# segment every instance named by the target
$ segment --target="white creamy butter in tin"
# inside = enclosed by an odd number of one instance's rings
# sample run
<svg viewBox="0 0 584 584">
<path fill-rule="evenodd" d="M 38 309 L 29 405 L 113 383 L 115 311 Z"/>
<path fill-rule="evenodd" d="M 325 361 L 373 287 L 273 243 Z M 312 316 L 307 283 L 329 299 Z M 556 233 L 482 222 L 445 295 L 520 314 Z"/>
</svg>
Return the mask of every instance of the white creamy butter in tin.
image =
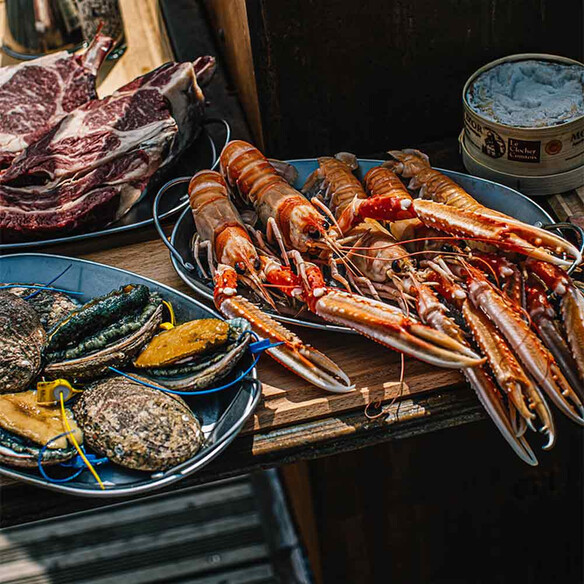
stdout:
<svg viewBox="0 0 584 584">
<path fill-rule="evenodd" d="M 464 128 L 463 147 L 467 150 L 466 155 L 490 173 L 495 172 L 514 181 L 527 177 L 539 177 L 553 193 L 569 184 L 570 189 L 584 184 L 584 64 L 562 56 L 530 53 L 507 56 L 487 64 L 475 72 L 467 81 L 462 92 L 464 115 Z"/>
<path fill-rule="evenodd" d="M 584 115 L 584 66 L 532 59 L 520 61 L 502 63 L 481 73 L 472 83 L 467 91 L 467 101 L 472 110 L 491 121 L 510 126 L 525 128 L 542 128 L 566 123 Z"/>
</svg>

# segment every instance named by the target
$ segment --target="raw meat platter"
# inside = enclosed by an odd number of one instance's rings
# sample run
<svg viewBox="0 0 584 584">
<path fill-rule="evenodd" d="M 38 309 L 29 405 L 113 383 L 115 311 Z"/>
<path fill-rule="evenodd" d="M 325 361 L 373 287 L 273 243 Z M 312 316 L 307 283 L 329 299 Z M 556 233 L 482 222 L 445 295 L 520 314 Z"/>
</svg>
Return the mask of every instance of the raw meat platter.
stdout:
<svg viewBox="0 0 584 584">
<path fill-rule="evenodd" d="M 97 72 L 112 44 L 112 39 L 98 34 L 84 53 L 72 55 L 65 51 L 1 69 L 0 86 L 0 249 L 16 249 L 100 236 L 143 226 L 152 221 L 151 204 L 152 193 L 170 174 L 191 176 L 197 169 L 213 165 L 216 150 L 206 130 L 204 88 L 215 72 L 215 59 L 209 56 L 200 57 L 193 62 L 169 62 L 131 81 L 111 94 L 99 99 L 95 88 Z M 161 215 L 168 216 L 186 204 L 185 188 L 176 187 L 166 199 Z"/>
</svg>

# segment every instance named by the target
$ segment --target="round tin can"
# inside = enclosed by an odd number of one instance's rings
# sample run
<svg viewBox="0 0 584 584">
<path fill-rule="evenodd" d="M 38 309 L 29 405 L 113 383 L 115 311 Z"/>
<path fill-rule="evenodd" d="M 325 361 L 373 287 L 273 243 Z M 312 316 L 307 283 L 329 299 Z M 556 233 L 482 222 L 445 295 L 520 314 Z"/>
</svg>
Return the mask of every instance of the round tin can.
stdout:
<svg viewBox="0 0 584 584">
<path fill-rule="evenodd" d="M 467 138 L 464 129 L 459 136 L 459 144 L 464 166 L 468 172 L 472 175 L 487 179 L 510 187 L 530 196 L 541 196 L 562 193 L 578 187 L 584 184 L 584 166 L 578 167 L 568 171 L 549 175 L 518 175 L 493 169 L 478 161 L 469 151 Z"/>
<path fill-rule="evenodd" d="M 513 175 L 528 176 L 547 176 L 570 171 L 584 166 L 584 115 L 580 116 L 562 124 L 530 128 L 507 125 L 489 119 L 472 109 L 468 101 L 469 92 L 475 80 L 484 72 L 505 63 L 529 60 L 545 61 L 567 65 L 581 65 L 584 69 L 584 64 L 568 58 L 552 55 L 532 53 L 507 56 L 489 63 L 476 71 L 465 83 L 462 93 L 464 113 L 464 141 L 469 154 L 479 163 L 493 170 Z M 584 172 L 580 183 L 584 185 Z"/>
</svg>

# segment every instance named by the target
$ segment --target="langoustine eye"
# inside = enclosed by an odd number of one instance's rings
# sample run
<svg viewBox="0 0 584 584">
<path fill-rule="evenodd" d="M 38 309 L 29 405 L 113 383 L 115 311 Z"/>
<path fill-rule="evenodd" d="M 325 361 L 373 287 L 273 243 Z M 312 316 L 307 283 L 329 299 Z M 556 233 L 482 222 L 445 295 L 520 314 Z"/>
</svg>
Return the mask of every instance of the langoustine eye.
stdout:
<svg viewBox="0 0 584 584">
<path fill-rule="evenodd" d="M 320 239 L 321 235 L 321 233 L 319 229 L 315 226 L 309 226 L 306 231 L 307 234 L 310 238 L 315 240 Z"/>
</svg>

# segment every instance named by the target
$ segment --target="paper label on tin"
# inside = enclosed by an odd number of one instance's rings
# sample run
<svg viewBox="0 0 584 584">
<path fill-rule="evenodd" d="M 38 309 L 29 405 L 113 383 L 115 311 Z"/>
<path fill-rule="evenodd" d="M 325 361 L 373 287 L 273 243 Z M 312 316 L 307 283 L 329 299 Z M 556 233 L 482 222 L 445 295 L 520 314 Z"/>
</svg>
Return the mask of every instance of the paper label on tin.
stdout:
<svg viewBox="0 0 584 584">
<path fill-rule="evenodd" d="M 485 127 L 485 135 L 483 140 L 482 151 L 484 153 L 492 158 L 499 158 L 505 155 L 506 149 L 505 142 L 497 132 L 489 128 Z"/>
<path fill-rule="evenodd" d="M 575 147 L 580 145 L 584 143 L 584 129 L 583 129 L 576 132 L 573 132 L 571 136 L 571 143 L 572 147 Z"/>
<path fill-rule="evenodd" d="M 532 163 L 539 163 L 541 158 L 541 141 L 533 141 L 521 140 L 513 138 L 508 138 L 508 159 L 512 161 Z"/>
<path fill-rule="evenodd" d="M 497 171 L 523 175 L 536 175 L 562 173 L 584 165 L 584 127 L 566 127 L 558 126 L 551 135 L 548 128 L 543 136 L 533 136 L 539 140 L 533 139 L 529 136 L 521 135 L 520 130 L 487 124 L 465 108 L 464 117 L 464 128 L 467 147 L 471 155 L 484 164 Z"/>
</svg>

